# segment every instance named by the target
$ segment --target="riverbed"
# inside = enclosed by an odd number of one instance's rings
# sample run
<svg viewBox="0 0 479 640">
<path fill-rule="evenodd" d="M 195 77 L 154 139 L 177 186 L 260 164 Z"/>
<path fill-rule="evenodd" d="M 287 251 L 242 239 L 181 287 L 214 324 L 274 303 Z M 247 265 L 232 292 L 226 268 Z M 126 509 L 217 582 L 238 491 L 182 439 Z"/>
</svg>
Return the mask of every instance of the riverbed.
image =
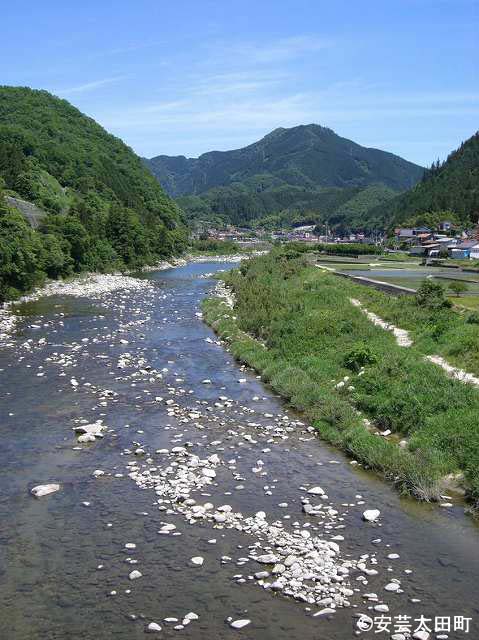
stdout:
<svg viewBox="0 0 479 640">
<path fill-rule="evenodd" d="M 235 363 L 200 317 L 200 302 L 216 286 L 209 273 L 233 266 L 211 261 L 143 275 L 144 286 L 90 297 L 48 296 L 21 306 L 10 345 L 0 351 L 0 638 L 9 640 L 140 639 L 153 622 L 163 629 L 151 637 L 179 638 L 320 639 L 345 640 L 356 637 L 358 614 L 390 618 L 389 632 L 364 631 L 362 637 L 390 638 L 400 615 L 409 617 L 413 631 L 422 615 L 433 628 L 435 616 L 472 618 L 469 635 L 459 630 L 445 634 L 452 638 L 479 637 L 477 582 L 479 575 L 479 530 L 460 504 L 444 510 L 400 497 L 391 487 L 319 440 L 254 374 Z M 213 471 L 202 486 L 190 488 L 195 505 L 229 506 L 230 512 L 248 519 L 261 511 L 268 522 L 278 522 L 286 537 L 298 531 L 334 544 L 334 561 L 351 568 L 345 579 L 334 583 L 351 591 L 345 606 L 311 603 L 270 588 L 274 578 L 254 578 L 259 571 L 271 572 L 271 566 L 256 560 L 258 548 L 267 553 L 267 543 L 243 528 L 226 527 L 220 519 L 192 518 L 182 502 L 174 502 L 144 479 L 163 474 L 169 479 L 192 455 Z M 102 438 L 79 444 L 73 428 L 95 423 L 103 425 Z M 50 482 L 60 483 L 60 491 L 37 499 L 29 493 L 33 486 Z M 325 517 L 305 513 L 303 501 L 319 502 Z M 365 522 L 361 516 L 368 508 L 381 510 L 377 523 Z M 232 621 L 248 621 L 241 629 L 232 628 Z M 384 590 L 391 583 L 400 584 L 396 593 Z M 316 487 L 323 489 L 320 498 L 307 492 Z M 132 570 L 142 575 L 131 580 Z"/>
</svg>

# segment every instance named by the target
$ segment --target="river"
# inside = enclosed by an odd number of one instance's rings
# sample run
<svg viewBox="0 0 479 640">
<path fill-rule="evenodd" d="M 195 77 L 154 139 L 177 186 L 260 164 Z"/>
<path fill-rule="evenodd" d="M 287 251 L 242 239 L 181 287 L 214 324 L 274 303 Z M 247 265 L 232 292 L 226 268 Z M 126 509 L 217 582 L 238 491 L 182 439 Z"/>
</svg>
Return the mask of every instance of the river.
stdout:
<svg viewBox="0 0 479 640">
<path fill-rule="evenodd" d="M 469 634 L 459 630 L 444 634 L 452 638 L 479 638 L 477 584 L 479 576 L 479 531 L 475 523 L 463 514 L 463 504 L 444 510 L 400 497 L 390 486 L 357 466 L 305 430 L 297 417 L 250 371 L 241 369 L 198 316 L 201 301 L 216 284 L 207 274 L 232 265 L 206 262 L 146 275 L 147 288 L 112 293 L 96 299 L 55 296 L 24 304 L 12 346 L 0 351 L 0 638 L 7 640 L 143 639 L 147 625 L 153 621 L 163 627 L 157 637 L 340 640 L 356 637 L 356 614 L 380 615 L 362 595 L 374 592 L 389 608 L 390 632 L 366 631 L 361 637 L 390 638 L 399 615 L 414 619 L 456 616 L 472 618 Z M 160 471 L 171 463 L 171 448 L 185 445 L 202 458 L 216 454 L 225 461 L 210 484 L 192 496 L 200 503 L 226 504 L 247 516 L 263 510 L 268 520 L 282 521 L 286 531 L 308 525 L 316 536 L 338 540 L 341 558 L 357 560 L 365 554 L 379 574 L 367 576 L 358 568 L 350 572 L 351 606 L 317 617 L 312 615 L 322 608 L 264 589 L 252 575 L 265 568 L 250 557 L 255 540 L 245 531 L 215 527 L 203 519 L 191 525 L 182 513 L 161 503 L 152 488 L 141 488 L 128 472 L 149 464 Z M 319 485 L 328 495 L 327 501 L 337 512 L 332 525 L 302 512 L 301 500 L 307 488 Z M 100 419 L 107 428 L 102 439 L 79 445 L 72 429 L 83 419 L 88 424 Z M 60 482 L 60 492 L 34 499 L 31 487 L 48 482 Z M 363 522 L 364 509 L 380 509 L 379 523 Z M 383 590 L 393 579 L 401 583 L 398 594 Z M 230 620 L 250 620 L 242 630 L 231 629 Z M 181 621 L 191 611 L 199 617 L 182 626 Z M 157 533 L 165 524 L 174 525 L 168 536 Z M 128 579 L 133 568 L 143 573 L 137 581 Z M 190 562 L 193 556 L 204 559 L 201 567 Z M 280 426 L 280 437 L 271 437 L 271 429 Z"/>
</svg>

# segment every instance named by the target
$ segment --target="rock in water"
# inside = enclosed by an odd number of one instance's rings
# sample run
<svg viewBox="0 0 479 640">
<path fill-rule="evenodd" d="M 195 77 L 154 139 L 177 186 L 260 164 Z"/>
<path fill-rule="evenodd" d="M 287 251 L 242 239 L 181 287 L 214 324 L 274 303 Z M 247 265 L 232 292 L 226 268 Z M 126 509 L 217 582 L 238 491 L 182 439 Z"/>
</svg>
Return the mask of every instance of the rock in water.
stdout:
<svg viewBox="0 0 479 640">
<path fill-rule="evenodd" d="M 240 629 L 250 624 L 251 621 L 248 619 L 239 619 L 241 620 L 237 620 L 230 623 L 230 626 L 235 629 Z"/>
<path fill-rule="evenodd" d="M 152 633 L 161 632 L 162 629 L 160 625 L 156 623 L 152 622 L 150 623 L 149 623 L 146 629 L 146 630 L 148 633 Z"/>
<path fill-rule="evenodd" d="M 138 579 L 142 577 L 142 573 L 141 572 L 137 570 L 134 570 L 129 574 L 129 578 L 130 580 L 134 580 Z"/>
<path fill-rule="evenodd" d="M 374 522 L 378 519 L 380 515 L 380 511 L 376 509 L 371 509 L 373 510 L 368 510 L 364 511 L 363 516 L 363 520 L 370 522 Z"/>
<path fill-rule="evenodd" d="M 60 485 L 55 483 L 50 484 L 38 485 L 31 489 L 31 494 L 36 497 L 42 497 L 58 491 L 60 490 Z"/>
<path fill-rule="evenodd" d="M 324 491 L 321 487 L 317 486 L 308 490 L 307 494 L 318 495 L 324 495 Z"/>
<path fill-rule="evenodd" d="M 422 630 L 415 632 L 412 637 L 415 640 L 429 640 L 430 636 L 429 632 Z"/>
</svg>

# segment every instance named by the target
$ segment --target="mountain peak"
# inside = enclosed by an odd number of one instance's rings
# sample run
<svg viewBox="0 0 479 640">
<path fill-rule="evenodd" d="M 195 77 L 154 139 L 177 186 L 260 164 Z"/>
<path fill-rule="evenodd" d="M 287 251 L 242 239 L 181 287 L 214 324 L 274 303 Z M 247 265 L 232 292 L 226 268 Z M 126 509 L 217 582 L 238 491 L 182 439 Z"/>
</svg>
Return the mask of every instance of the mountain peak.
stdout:
<svg viewBox="0 0 479 640">
<path fill-rule="evenodd" d="M 336 134 L 332 129 L 313 123 L 286 128 L 278 127 L 258 141 L 239 149 L 220 152 L 208 152 L 195 159 L 180 157 L 157 156 L 145 163 L 170 195 L 177 196 L 203 193 L 212 188 L 223 187 L 252 179 L 256 176 L 266 174 L 285 184 L 305 188 L 328 187 L 363 187 L 379 183 L 399 192 L 411 187 L 422 177 L 423 168 L 384 151 L 366 148 Z"/>
</svg>

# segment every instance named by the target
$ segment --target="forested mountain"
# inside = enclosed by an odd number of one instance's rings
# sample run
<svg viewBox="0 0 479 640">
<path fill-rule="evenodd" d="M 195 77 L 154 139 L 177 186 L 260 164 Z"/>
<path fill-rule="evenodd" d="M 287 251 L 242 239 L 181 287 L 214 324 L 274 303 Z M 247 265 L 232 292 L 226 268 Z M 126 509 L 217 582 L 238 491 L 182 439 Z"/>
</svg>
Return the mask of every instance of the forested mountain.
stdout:
<svg viewBox="0 0 479 640">
<path fill-rule="evenodd" d="M 396 193 L 412 187 L 422 176 L 423 168 L 390 153 L 361 146 L 334 133 L 331 129 L 313 124 L 275 130 L 256 143 L 238 150 L 206 153 L 197 158 L 158 156 L 144 162 L 171 196 L 180 197 L 179 202 L 190 217 L 217 218 L 239 224 L 283 211 L 298 212 L 312 211 L 326 218 L 334 216 L 353 224 L 357 223 L 368 208 L 384 202 Z M 358 193 L 366 189 L 364 196 L 358 203 Z"/>
<path fill-rule="evenodd" d="M 97 270 L 139 266 L 181 251 L 186 241 L 186 233 L 179 208 L 164 192 L 131 149 L 67 102 L 46 92 L 16 87 L 0 87 L 0 190 L 35 204 L 48 213 L 37 231 L 32 231 L 21 216 L 6 205 L 2 197 L 0 204 L 0 298 L 5 298 L 15 290 L 23 290 L 46 275 L 54 277 L 81 270 Z"/>
<path fill-rule="evenodd" d="M 465 224 L 472 223 L 477 224 L 479 217 L 479 132 L 477 132 L 456 150 L 450 154 L 444 163 L 433 163 L 432 167 L 426 171 L 422 180 L 412 189 L 389 201 L 387 206 L 376 208 L 370 211 L 370 216 L 386 223 L 397 224 L 407 221 L 427 212 L 452 211 L 459 220 Z"/>
</svg>

